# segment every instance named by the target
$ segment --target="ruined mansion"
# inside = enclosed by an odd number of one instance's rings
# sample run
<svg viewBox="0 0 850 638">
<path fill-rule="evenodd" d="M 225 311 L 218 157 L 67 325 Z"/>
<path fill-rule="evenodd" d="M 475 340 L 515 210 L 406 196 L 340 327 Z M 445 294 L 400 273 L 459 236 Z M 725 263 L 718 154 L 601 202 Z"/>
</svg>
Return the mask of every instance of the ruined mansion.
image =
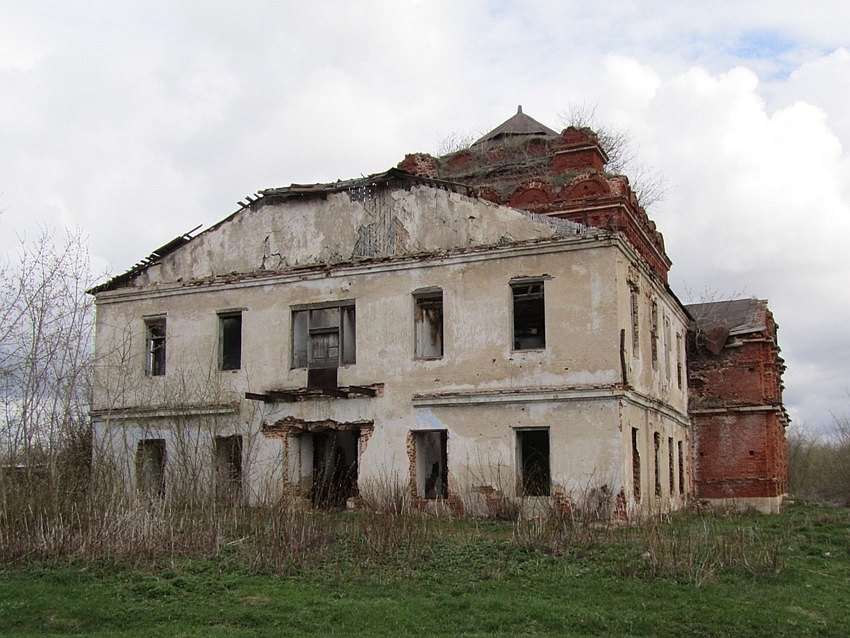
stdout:
<svg viewBox="0 0 850 638">
<path fill-rule="evenodd" d="M 519 111 L 466 149 L 440 157 L 413 153 L 388 171 L 355 180 L 267 189 L 246 199 L 235 212 L 203 232 L 180 236 L 91 292 L 96 296 L 96 387 L 92 415 L 96 446 L 121 462 L 129 484 L 152 496 L 187 487 L 256 504 L 286 496 L 319 506 L 356 506 L 367 489 L 401 489 L 419 506 L 471 513 L 503 503 L 593 502 L 625 517 L 644 510 L 670 510 L 697 498 L 776 511 L 786 490 L 785 414 L 775 322 L 764 300 L 751 299 L 683 306 L 667 284 L 670 263 L 662 237 L 623 176 L 607 173 L 607 155 L 592 130 L 570 127 L 559 134 Z"/>
</svg>

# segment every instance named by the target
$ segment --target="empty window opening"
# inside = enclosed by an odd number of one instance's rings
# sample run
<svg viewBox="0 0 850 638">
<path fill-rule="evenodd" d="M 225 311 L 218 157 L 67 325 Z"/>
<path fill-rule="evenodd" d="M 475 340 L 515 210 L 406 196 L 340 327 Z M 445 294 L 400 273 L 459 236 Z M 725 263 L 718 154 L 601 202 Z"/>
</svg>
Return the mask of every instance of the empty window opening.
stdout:
<svg viewBox="0 0 850 638">
<path fill-rule="evenodd" d="M 242 313 L 219 314 L 219 364 L 221 370 L 239 370 L 241 367 L 242 351 Z"/>
<path fill-rule="evenodd" d="M 641 499 L 641 463 L 638 445 L 638 428 L 631 428 L 632 457 L 633 491 L 634 500 L 639 503 Z"/>
<path fill-rule="evenodd" d="M 660 436 L 657 432 L 653 434 L 654 448 L 654 481 L 655 495 L 660 497 L 662 492 L 661 488 L 660 467 L 660 461 L 659 457 L 660 453 Z"/>
<path fill-rule="evenodd" d="M 347 499 L 358 494 L 357 487 L 358 468 L 357 457 L 359 430 L 329 430 L 304 435 L 302 439 L 309 438 L 309 448 L 312 452 L 312 483 L 310 493 L 311 501 L 315 507 L 330 508 L 345 507 Z"/>
<path fill-rule="evenodd" d="M 241 500 L 242 494 L 243 473 L 242 456 L 242 437 L 238 435 L 222 437 L 215 437 L 215 469 L 216 497 L 222 500 L 235 501 Z"/>
<path fill-rule="evenodd" d="M 521 430 L 517 432 L 517 441 L 520 476 L 518 481 L 521 496 L 549 496 L 551 489 L 549 429 L 539 429 L 537 430 Z"/>
<path fill-rule="evenodd" d="M 166 366 L 166 319 L 164 318 L 150 319 L 145 322 L 146 330 L 146 372 L 148 376 L 161 376 L 165 374 Z"/>
<path fill-rule="evenodd" d="M 664 319 L 664 345 L 665 367 L 665 375 L 668 380 L 671 376 L 671 326 L 669 318 L 665 316 Z"/>
<path fill-rule="evenodd" d="M 674 454 L 675 454 L 673 437 L 668 437 L 668 481 L 670 494 L 673 495 L 675 491 L 675 473 L 674 475 L 675 463 Z"/>
<path fill-rule="evenodd" d="M 414 438 L 416 465 L 416 478 L 417 494 L 427 499 L 448 498 L 447 453 L 447 431 L 441 431 L 414 432 Z"/>
<path fill-rule="evenodd" d="M 630 302 L 632 331 L 632 350 L 635 357 L 639 356 L 639 334 L 640 330 L 639 323 L 639 319 L 638 290 L 636 286 L 631 286 L 630 291 Z"/>
<path fill-rule="evenodd" d="M 677 387 L 681 390 L 683 379 L 683 348 L 682 346 L 683 338 L 681 333 L 677 333 L 676 338 L 676 353 L 677 371 L 676 375 L 677 379 Z"/>
<path fill-rule="evenodd" d="M 679 494 L 684 496 L 685 492 L 684 462 L 683 451 L 683 445 L 681 441 L 677 442 L 678 462 L 678 476 Z"/>
<path fill-rule="evenodd" d="M 415 310 L 414 325 L 414 349 L 416 358 L 438 358 L 443 356 L 443 299 L 442 290 L 419 293 L 414 293 Z"/>
<path fill-rule="evenodd" d="M 512 283 L 511 286 L 513 299 L 513 320 L 514 350 L 539 349 L 545 348 L 545 319 L 544 286 L 543 281 Z"/>
<path fill-rule="evenodd" d="M 292 368 L 305 367 L 319 369 L 335 368 L 342 365 L 355 363 L 356 322 L 354 304 L 296 310 L 292 311 Z"/>
<path fill-rule="evenodd" d="M 160 496 L 164 494 L 165 482 L 165 439 L 147 439 L 138 441 L 136 461 L 137 483 L 138 489 L 143 493 L 149 496 Z"/>
<path fill-rule="evenodd" d="M 651 302 L 650 320 L 651 318 L 650 333 L 651 359 L 653 368 L 657 368 L 658 356 L 658 311 L 657 302 L 653 299 Z"/>
</svg>

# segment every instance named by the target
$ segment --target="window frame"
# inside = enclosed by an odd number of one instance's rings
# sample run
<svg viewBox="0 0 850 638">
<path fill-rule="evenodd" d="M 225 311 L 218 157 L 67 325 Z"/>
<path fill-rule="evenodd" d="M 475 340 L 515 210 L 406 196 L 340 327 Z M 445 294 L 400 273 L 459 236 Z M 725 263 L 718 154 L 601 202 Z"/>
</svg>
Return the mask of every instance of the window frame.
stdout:
<svg viewBox="0 0 850 638">
<path fill-rule="evenodd" d="M 136 471 L 136 490 L 149 497 L 162 497 L 165 492 L 167 454 L 167 446 L 165 438 L 144 438 L 137 441 L 135 465 Z M 150 469 L 154 470 L 149 474 Z"/>
<path fill-rule="evenodd" d="M 167 315 L 157 315 L 144 318 L 145 332 L 145 375 L 148 377 L 157 377 L 166 375 L 167 367 L 167 348 L 168 332 Z M 153 331 L 162 327 L 162 335 L 154 335 Z"/>
<path fill-rule="evenodd" d="M 509 282 L 511 297 L 511 352 L 546 351 L 546 303 L 545 282 L 552 278 L 546 275 L 533 277 L 513 277 Z M 531 297 L 538 294 L 542 307 L 542 319 L 540 325 L 541 331 L 540 336 L 543 345 L 531 347 L 521 347 L 517 339 L 517 314 L 516 310 L 517 302 L 530 301 L 534 299 L 517 299 L 517 290 L 523 287 L 528 287 L 526 292 L 520 294 L 526 297 Z M 530 288 L 540 285 L 539 293 L 533 292 Z"/>
<path fill-rule="evenodd" d="M 652 298 L 650 302 L 650 336 L 651 358 L 652 368 L 655 370 L 658 366 L 658 342 L 659 338 L 658 323 L 658 304 L 656 299 Z"/>
<path fill-rule="evenodd" d="M 636 284 L 630 283 L 629 287 L 630 297 L 630 312 L 632 339 L 632 355 L 638 359 L 640 356 L 640 317 L 639 296 L 640 292 L 639 288 Z"/>
<path fill-rule="evenodd" d="M 221 371 L 237 371 L 242 369 L 243 359 L 242 360 L 243 342 L 243 313 L 244 309 L 229 309 L 217 311 L 218 325 L 218 369 Z M 235 366 L 231 367 L 227 364 L 225 353 L 227 340 L 225 336 L 225 321 L 238 318 L 239 322 L 238 335 L 239 339 L 238 352 L 238 359 Z"/>
<path fill-rule="evenodd" d="M 414 353 L 413 358 L 417 360 L 437 360 L 442 359 L 445 353 L 445 313 L 444 294 L 441 287 L 428 287 L 415 290 L 412 292 L 414 313 L 413 317 Z M 439 354 L 423 354 L 421 344 L 425 342 L 422 338 L 422 331 L 432 324 L 423 320 L 425 307 L 439 301 Z"/>
<path fill-rule="evenodd" d="M 354 299 L 349 299 L 331 302 L 324 302 L 312 304 L 299 304 L 290 306 L 290 346 L 289 361 L 290 369 L 332 369 L 356 364 L 356 304 Z M 337 345 L 338 351 L 335 366 L 328 363 L 317 364 L 312 360 L 311 337 L 335 332 L 339 335 Z M 315 311 L 337 309 L 338 313 L 337 327 L 317 326 L 311 328 L 312 313 Z M 306 313 L 306 321 L 304 325 L 305 347 L 301 350 L 296 350 L 296 333 L 297 325 L 296 316 L 300 313 Z M 295 354 L 304 351 L 304 358 L 303 363 Z M 349 332 L 354 334 L 349 337 Z"/>
<path fill-rule="evenodd" d="M 552 495 L 552 451 L 551 428 L 547 427 L 513 427 L 515 438 L 516 478 L 517 496 L 524 497 L 548 497 Z M 524 460 L 525 453 L 523 436 L 532 433 L 546 433 L 546 456 L 547 466 L 545 470 L 545 482 L 541 481 L 537 489 L 529 489 L 529 478 L 526 474 L 526 464 Z"/>
</svg>

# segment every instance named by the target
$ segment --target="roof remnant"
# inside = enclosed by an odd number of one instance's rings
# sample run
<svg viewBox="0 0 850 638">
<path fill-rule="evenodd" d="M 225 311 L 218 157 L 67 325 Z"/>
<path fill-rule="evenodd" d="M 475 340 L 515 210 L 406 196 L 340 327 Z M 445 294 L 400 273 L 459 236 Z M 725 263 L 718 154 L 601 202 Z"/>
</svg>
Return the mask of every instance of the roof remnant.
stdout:
<svg viewBox="0 0 850 638">
<path fill-rule="evenodd" d="M 522 106 L 519 105 L 516 114 L 489 132 L 473 143 L 472 147 L 484 149 L 502 142 L 507 138 L 516 137 L 556 137 L 558 133 L 522 112 Z"/>
<path fill-rule="evenodd" d="M 93 287 L 86 292 L 89 294 L 94 294 L 119 287 L 167 255 L 173 252 L 194 238 L 193 234 L 202 226 L 199 225 L 189 231 L 173 239 L 161 247 L 156 249 L 138 262 L 125 272 L 114 277 L 103 283 Z"/>
<path fill-rule="evenodd" d="M 686 308 L 694 319 L 697 329 L 707 336 L 707 348 L 717 355 L 723 347 L 728 336 L 740 335 L 763 331 L 767 328 L 767 301 L 753 298 L 686 305 Z"/>
<path fill-rule="evenodd" d="M 214 230 L 245 209 L 262 204 L 262 200 L 285 201 L 315 197 L 324 197 L 332 193 L 347 191 L 354 192 L 363 189 L 378 186 L 422 184 L 474 197 L 475 189 L 471 186 L 449 181 L 411 174 L 396 168 L 392 168 L 387 171 L 355 179 L 328 183 L 306 184 L 293 184 L 289 186 L 262 190 L 255 196 L 248 196 L 246 201 L 239 201 L 239 209 L 221 221 L 206 229 L 204 233 Z M 125 272 L 91 288 L 87 292 L 94 295 L 121 287 L 143 272 L 146 268 L 159 262 L 162 258 L 176 250 L 198 236 L 193 234 L 202 226 L 200 225 L 177 237 L 139 261 Z"/>
<path fill-rule="evenodd" d="M 295 184 L 285 187 L 266 189 L 258 193 L 263 198 L 272 198 L 279 201 L 283 201 L 314 196 L 324 196 L 328 194 L 359 189 L 374 186 L 396 184 L 423 184 L 455 192 L 469 196 L 474 196 L 474 188 L 464 184 L 412 174 L 396 168 L 392 168 L 384 172 L 349 180 L 327 183 L 305 184 Z"/>
</svg>

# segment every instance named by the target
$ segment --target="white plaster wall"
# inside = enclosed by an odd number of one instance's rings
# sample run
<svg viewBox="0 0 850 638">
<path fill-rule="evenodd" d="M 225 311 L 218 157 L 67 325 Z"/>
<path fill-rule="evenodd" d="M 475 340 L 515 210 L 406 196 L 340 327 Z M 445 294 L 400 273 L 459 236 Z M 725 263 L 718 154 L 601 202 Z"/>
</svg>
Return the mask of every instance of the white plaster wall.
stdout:
<svg viewBox="0 0 850 638">
<path fill-rule="evenodd" d="M 504 488 L 516 487 L 516 427 L 549 427 L 553 482 L 569 493 L 604 484 L 615 490 L 631 481 L 629 423 L 638 423 L 648 432 L 651 410 L 635 407 L 621 409 L 612 389 L 621 382 L 620 329 L 630 330 L 627 265 L 633 254 L 604 232 L 558 239 L 550 226 L 518 212 L 431 188 L 392 191 L 392 216 L 404 226 L 402 254 L 385 261 L 324 266 L 276 275 L 254 272 L 271 253 L 283 255 L 288 266 L 346 259 L 354 249 L 352 238 L 373 213 L 342 193 L 317 201 L 245 211 L 171 255 L 141 280 L 142 286 L 99 294 L 96 347 L 98 361 L 94 409 L 100 411 L 99 438 L 106 438 L 108 429 L 118 428 L 122 447 L 135 453 L 136 433 L 130 420 L 104 422 L 123 409 L 234 405 L 236 414 L 218 418 L 222 430 L 243 434 L 249 494 L 274 496 L 282 486 L 283 442 L 260 434 L 261 427 L 288 416 L 306 420 L 374 421 L 375 428 L 360 463 L 360 478 L 396 476 L 406 484 L 409 467 L 406 445 L 408 431 L 430 427 L 449 430 L 449 471 L 459 489 L 494 464 L 509 476 Z M 384 383 L 379 398 L 329 399 L 291 403 L 264 403 L 245 399 L 245 393 L 305 387 L 306 369 L 291 369 L 291 306 L 354 299 L 357 325 L 356 364 L 339 368 L 339 385 Z M 513 352 L 511 278 L 544 277 L 546 349 Z M 436 360 L 414 360 L 414 289 L 440 286 L 444 305 L 444 357 Z M 242 369 L 218 371 L 218 311 L 242 308 Z M 167 373 L 161 377 L 144 376 L 145 316 L 167 317 Z M 639 361 L 630 360 L 629 376 L 644 394 L 684 415 L 685 393 L 663 395 L 658 377 L 640 366 L 650 358 L 647 338 Z M 645 286 L 680 326 L 684 320 L 665 290 L 647 279 Z M 460 405 L 414 407 L 414 396 L 439 396 L 448 393 L 461 395 Z M 145 424 L 163 433 L 193 426 L 188 421 L 149 416 Z M 464 253 L 432 252 L 412 262 L 406 251 L 438 251 L 488 244 L 491 248 Z M 212 282 L 204 278 L 233 271 L 251 275 Z M 672 431 L 675 418 L 664 416 L 657 427 Z M 571 391 L 570 400 L 554 399 L 545 392 Z M 213 433 L 196 426 L 196 435 L 211 440 Z M 610 392 L 606 399 L 589 396 L 599 388 Z M 544 390 L 534 401 L 516 395 Z M 535 245 L 514 245 L 510 240 L 540 240 Z"/>
</svg>

